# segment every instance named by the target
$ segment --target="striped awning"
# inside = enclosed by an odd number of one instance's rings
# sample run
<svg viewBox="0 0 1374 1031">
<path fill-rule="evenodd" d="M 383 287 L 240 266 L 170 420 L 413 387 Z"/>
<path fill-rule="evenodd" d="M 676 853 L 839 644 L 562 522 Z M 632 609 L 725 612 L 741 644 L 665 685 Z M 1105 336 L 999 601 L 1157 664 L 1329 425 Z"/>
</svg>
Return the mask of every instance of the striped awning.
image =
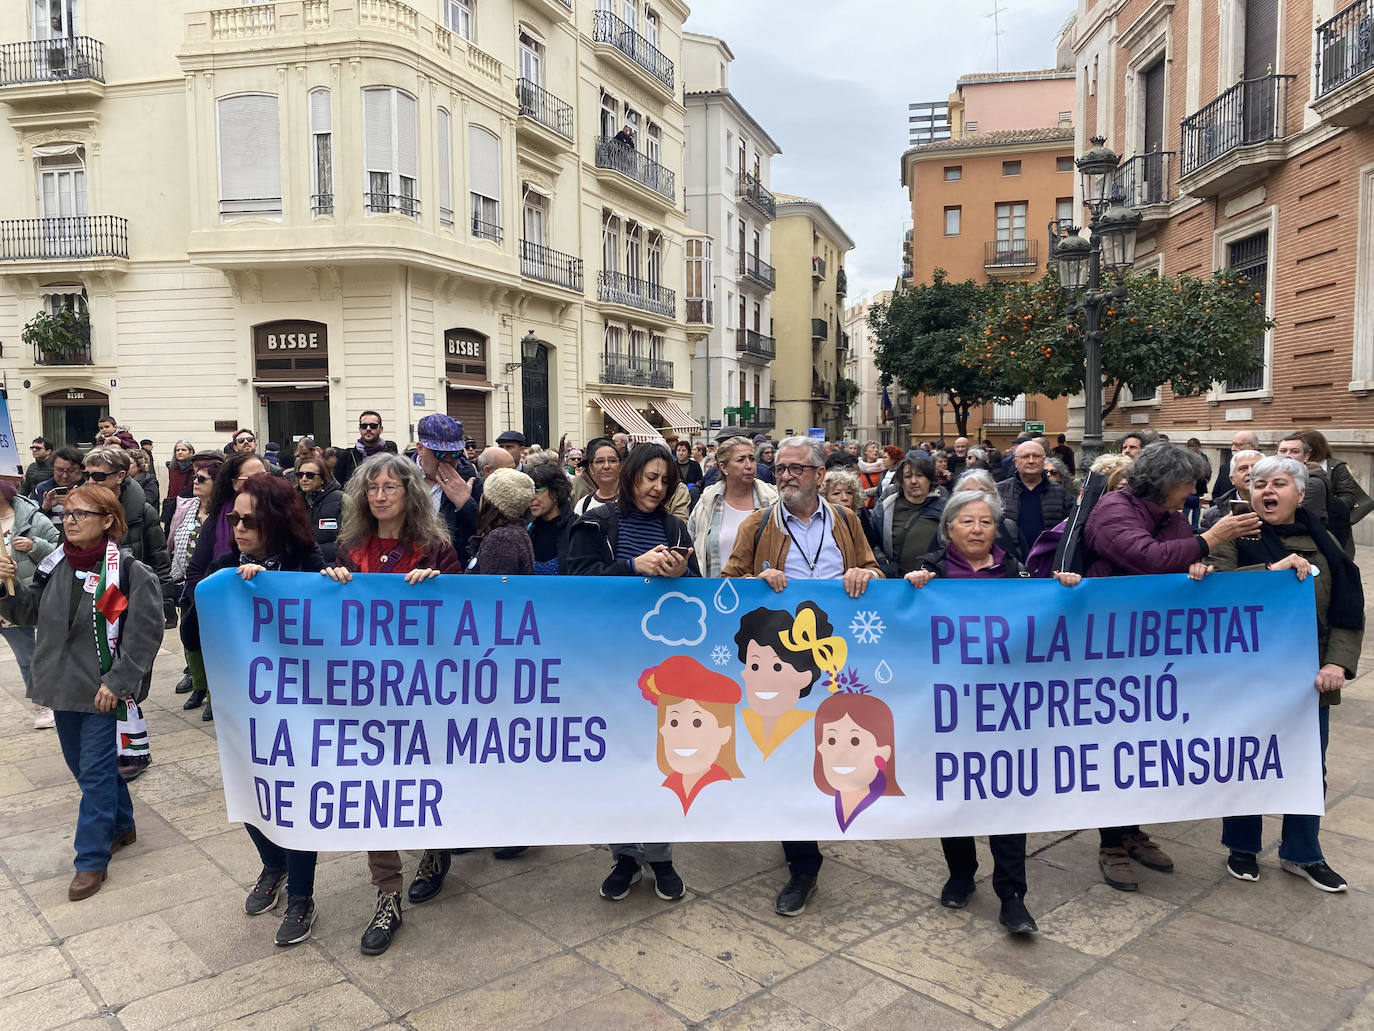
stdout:
<svg viewBox="0 0 1374 1031">
<path fill-rule="evenodd" d="M 634 442 L 662 441 L 662 436 L 640 413 L 628 399 L 615 396 L 593 396 L 592 401 L 617 423 L 618 423 Z"/>
<path fill-rule="evenodd" d="M 702 433 L 702 427 L 683 409 L 674 402 L 667 400 L 651 400 L 650 404 L 665 420 L 667 427 L 678 433 Z"/>
</svg>

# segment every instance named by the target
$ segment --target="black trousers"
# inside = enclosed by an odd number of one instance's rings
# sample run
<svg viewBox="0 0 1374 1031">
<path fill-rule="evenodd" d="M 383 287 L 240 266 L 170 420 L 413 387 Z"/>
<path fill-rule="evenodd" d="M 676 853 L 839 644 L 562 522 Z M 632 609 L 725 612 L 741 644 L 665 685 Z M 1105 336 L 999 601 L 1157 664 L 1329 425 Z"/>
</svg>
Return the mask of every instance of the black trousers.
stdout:
<svg viewBox="0 0 1374 1031">
<path fill-rule="evenodd" d="M 1004 899 L 1013 894 L 1025 895 L 1027 891 L 1026 876 L 1026 834 L 1010 834 L 1006 835 L 989 835 L 988 840 L 994 863 L 993 888 L 999 898 Z M 951 877 L 966 878 L 971 885 L 978 867 L 975 844 L 973 837 L 943 837 L 941 842 Z"/>
<path fill-rule="evenodd" d="M 1100 828 L 1100 848 L 1123 847 L 1124 834 L 1141 834 L 1139 825 L 1128 826 L 1105 828 Z"/>
<path fill-rule="evenodd" d="M 807 842 L 782 842 L 784 854 L 792 875 L 816 877 L 824 860 L 816 841 Z"/>
</svg>

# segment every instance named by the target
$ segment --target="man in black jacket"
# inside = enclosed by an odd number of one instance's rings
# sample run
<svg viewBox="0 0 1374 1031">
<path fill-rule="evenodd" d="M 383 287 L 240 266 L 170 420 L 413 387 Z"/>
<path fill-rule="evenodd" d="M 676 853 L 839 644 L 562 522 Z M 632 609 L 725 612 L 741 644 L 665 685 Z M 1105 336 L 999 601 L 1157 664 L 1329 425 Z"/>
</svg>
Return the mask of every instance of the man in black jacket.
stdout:
<svg viewBox="0 0 1374 1031">
<path fill-rule="evenodd" d="M 383 427 L 381 415 L 375 411 L 367 410 L 359 415 L 359 430 L 360 436 L 352 448 L 339 450 L 337 463 L 334 472 L 334 478 L 341 486 L 345 485 L 354 471 L 369 458 L 384 451 L 398 455 L 397 445 L 393 442 L 382 438 Z"/>
<path fill-rule="evenodd" d="M 46 437 L 33 438 L 30 449 L 33 460 L 25 470 L 22 492 L 26 497 L 32 497 L 35 489 L 39 484 L 51 478 L 53 474 L 53 444 Z"/>
<path fill-rule="evenodd" d="M 465 567 L 469 560 L 468 541 L 475 532 L 483 484 L 477 470 L 466 457 L 462 422 L 444 414 L 432 414 L 421 419 L 417 427 L 418 459 L 437 512 L 448 528 L 452 546 Z"/>
<path fill-rule="evenodd" d="M 1037 441 L 1027 440 L 1017 445 L 1014 455 L 1015 475 L 997 483 L 998 491 L 1003 503 L 1005 517 L 1016 522 L 1028 546 L 1033 547 L 1041 532 L 1055 526 L 1067 516 L 1072 506 L 1072 500 L 1065 488 L 1048 480 L 1044 474 L 1046 453 L 1044 449 Z"/>
</svg>

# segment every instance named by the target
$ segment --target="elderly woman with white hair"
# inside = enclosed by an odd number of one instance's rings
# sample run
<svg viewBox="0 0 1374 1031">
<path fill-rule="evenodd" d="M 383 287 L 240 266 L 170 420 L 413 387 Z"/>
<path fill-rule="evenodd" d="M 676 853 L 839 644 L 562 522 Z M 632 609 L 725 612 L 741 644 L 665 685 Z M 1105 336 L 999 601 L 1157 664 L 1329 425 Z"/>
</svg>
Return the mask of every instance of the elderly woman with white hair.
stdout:
<svg viewBox="0 0 1374 1031">
<path fill-rule="evenodd" d="M 957 490 L 945 505 L 940 520 L 940 547 L 922 558 L 918 567 L 904 578 L 916 588 L 923 588 L 934 579 L 1028 579 L 1029 573 L 996 543 L 997 529 L 1003 518 L 1000 497 L 975 488 Z M 1012 935 L 1030 935 L 1039 929 L 1023 903 L 1027 890 L 1025 860 L 1026 834 L 989 835 L 989 844 L 994 863 L 993 887 L 1001 902 L 999 921 Z M 947 908 L 964 909 L 976 884 L 977 858 L 972 837 L 941 838 L 950 876 L 941 892 L 940 903 Z M 1064 586 L 1073 587 L 1082 580 L 1078 574 L 1061 572 L 1054 576 Z"/>
<path fill-rule="evenodd" d="M 1319 573 L 1314 581 L 1318 669 L 1312 685 L 1319 694 L 1318 723 L 1323 769 L 1329 737 L 1329 707 L 1339 703 L 1344 682 L 1355 677 L 1362 647 L 1364 624 L 1364 598 L 1359 569 L 1313 514 L 1301 506 L 1308 477 L 1306 465 L 1291 457 L 1268 457 L 1254 464 L 1249 473 L 1250 501 L 1262 524 L 1255 539 L 1238 538 L 1218 546 L 1206 559 L 1189 568 L 1189 575 L 1198 579 L 1214 570 L 1292 570 L 1301 582 L 1311 573 Z M 1328 866 L 1318 840 L 1320 817 L 1316 815 L 1284 814 L 1278 850 L 1279 866 L 1325 892 L 1346 892 L 1347 881 Z M 1260 873 L 1257 857 L 1261 849 L 1262 819 L 1260 815 L 1224 817 L 1221 842 L 1230 850 L 1226 870 L 1240 881 L 1258 881 Z"/>
<path fill-rule="evenodd" d="M 1008 518 L 1003 514 L 999 519 L 995 543 L 1019 562 L 1024 562 L 1029 551 L 1030 542 L 1026 542 L 1015 521 Z M 997 489 L 995 479 L 987 468 L 975 467 L 966 470 L 959 478 L 954 487 L 955 492 L 974 490 L 997 498 L 1000 512 L 1000 495 Z"/>
</svg>

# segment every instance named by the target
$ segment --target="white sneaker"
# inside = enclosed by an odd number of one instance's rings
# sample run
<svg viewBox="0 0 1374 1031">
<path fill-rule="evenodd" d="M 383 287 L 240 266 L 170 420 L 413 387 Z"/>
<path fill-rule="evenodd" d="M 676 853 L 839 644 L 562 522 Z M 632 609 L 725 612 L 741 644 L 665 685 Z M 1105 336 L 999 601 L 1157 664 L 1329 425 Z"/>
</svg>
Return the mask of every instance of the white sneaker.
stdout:
<svg viewBox="0 0 1374 1031">
<path fill-rule="evenodd" d="M 55 720 L 52 708 L 36 705 L 34 707 L 34 718 L 33 729 L 37 730 L 44 729 L 51 729 L 55 727 Z"/>
</svg>

